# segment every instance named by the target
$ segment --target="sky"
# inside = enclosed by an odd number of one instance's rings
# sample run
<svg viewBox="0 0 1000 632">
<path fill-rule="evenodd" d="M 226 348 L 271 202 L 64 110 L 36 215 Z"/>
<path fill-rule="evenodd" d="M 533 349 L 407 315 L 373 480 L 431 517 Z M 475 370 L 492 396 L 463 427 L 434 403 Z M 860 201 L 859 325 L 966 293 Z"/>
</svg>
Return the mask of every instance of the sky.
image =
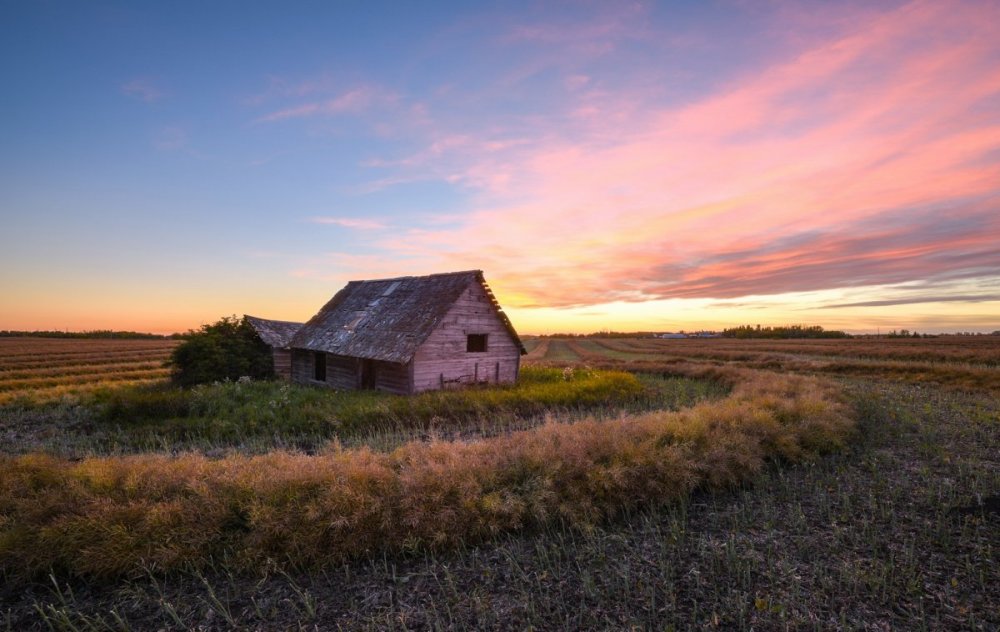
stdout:
<svg viewBox="0 0 1000 632">
<path fill-rule="evenodd" d="M 1000 330 L 1000 3 L 994 2 L 322 2 L 77 2 L 0 0 L 0 329 L 184 331 L 235 313 L 305 321 L 348 281 L 480 268 L 520 333 L 692 330 L 737 326 L 805 324 L 863 333 L 905 328 L 927 333 Z"/>
</svg>

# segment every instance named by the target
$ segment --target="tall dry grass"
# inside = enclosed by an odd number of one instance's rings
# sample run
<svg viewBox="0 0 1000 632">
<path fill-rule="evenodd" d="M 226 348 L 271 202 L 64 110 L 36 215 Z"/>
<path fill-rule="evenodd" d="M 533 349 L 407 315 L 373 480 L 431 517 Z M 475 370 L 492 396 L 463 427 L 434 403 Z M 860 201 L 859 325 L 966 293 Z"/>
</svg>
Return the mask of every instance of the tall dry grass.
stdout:
<svg viewBox="0 0 1000 632">
<path fill-rule="evenodd" d="M 0 459 L 0 569 L 8 582 L 51 571 L 100 579 L 126 575 L 150 567 L 162 570 L 202 566 L 222 556 L 238 567 L 252 568 L 270 558 L 297 566 L 314 566 L 380 552 L 435 550 L 483 540 L 500 533 L 558 522 L 585 529 L 631 508 L 672 502 L 699 488 L 729 487 L 751 481 L 768 460 L 798 461 L 843 446 L 854 426 L 832 385 L 809 378 L 751 371 L 687 366 L 681 370 L 731 382 L 730 397 L 677 412 L 659 412 L 604 421 L 586 420 L 570 424 L 552 422 L 535 429 L 472 442 L 411 442 L 390 453 L 334 447 L 319 455 L 276 452 L 261 456 L 235 456 L 214 460 L 200 455 L 148 455 L 72 461 L 38 454 Z"/>
</svg>

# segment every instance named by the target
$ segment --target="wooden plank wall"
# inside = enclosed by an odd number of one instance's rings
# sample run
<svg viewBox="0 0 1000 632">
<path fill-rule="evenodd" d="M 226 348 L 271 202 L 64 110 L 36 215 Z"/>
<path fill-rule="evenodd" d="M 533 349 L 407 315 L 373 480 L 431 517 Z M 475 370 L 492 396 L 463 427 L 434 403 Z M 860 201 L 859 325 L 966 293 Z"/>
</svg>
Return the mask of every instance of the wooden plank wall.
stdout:
<svg viewBox="0 0 1000 632">
<path fill-rule="evenodd" d="M 301 384 L 308 384 L 313 383 L 313 355 L 311 351 L 296 349 L 291 349 L 291 376 L 293 382 Z"/>
<path fill-rule="evenodd" d="M 410 391 L 410 381 L 409 366 L 404 364 L 380 361 L 374 362 L 376 374 L 376 389 L 397 394 L 408 394 Z"/>
<path fill-rule="evenodd" d="M 280 379 L 291 380 L 291 353 L 289 349 L 272 348 L 272 355 L 275 375 Z"/>
<path fill-rule="evenodd" d="M 492 304 L 480 285 L 474 283 L 463 293 L 446 315 L 439 326 L 418 349 L 413 360 L 413 392 L 417 392 L 479 382 L 498 383 L 511 383 L 516 382 L 520 359 L 520 351 L 494 310 Z M 487 352 L 467 352 L 467 338 L 468 334 L 488 334 Z"/>
<path fill-rule="evenodd" d="M 359 363 L 358 359 L 332 354 L 326 354 L 326 384 L 331 387 L 344 390 L 355 389 L 358 385 Z"/>
</svg>

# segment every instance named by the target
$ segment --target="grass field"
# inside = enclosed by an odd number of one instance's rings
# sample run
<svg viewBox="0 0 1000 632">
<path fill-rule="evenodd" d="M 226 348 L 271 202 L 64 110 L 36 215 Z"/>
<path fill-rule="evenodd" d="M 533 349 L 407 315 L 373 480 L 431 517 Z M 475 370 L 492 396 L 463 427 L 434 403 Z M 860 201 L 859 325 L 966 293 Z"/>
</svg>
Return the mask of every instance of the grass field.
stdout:
<svg viewBox="0 0 1000 632">
<path fill-rule="evenodd" d="M 815 341 L 600 339 L 530 340 L 525 383 L 513 389 L 479 389 L 412 400 L 369 394 L 346 395 L 270 384 L 222 384 L 196 394 L 145 386 L 96 387 L 103 379 L 53 397 L 47 385 L 16 387 L 0 415 L 0 629 L 18 629 L 721 629 L 994 630 L 1000 628 L 1000 521 L 993 504 L 1000 495 L 1000 344 L 992 337 Z M 0 346 L 0 365 L 9 383 L 89 375 L 91 365 L 117 376 L 148 369 L 114 367 L 155 349 L 130 340 L 102 352 L 75 346 L 84 341 L 50 341 L 64 344 L 37 351 Z"/>
</svg>

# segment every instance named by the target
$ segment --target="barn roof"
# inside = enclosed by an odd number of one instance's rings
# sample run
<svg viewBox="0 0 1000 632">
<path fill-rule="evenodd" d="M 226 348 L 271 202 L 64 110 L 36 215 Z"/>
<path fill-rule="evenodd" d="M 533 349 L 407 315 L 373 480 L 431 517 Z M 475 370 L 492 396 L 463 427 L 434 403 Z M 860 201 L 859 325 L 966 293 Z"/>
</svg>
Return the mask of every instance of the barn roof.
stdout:
<svg viewBox="0 0 1000 632">
<path fill-rule="evenodd" d="M 482 271 L 473 270 L 414 277 L 351 281 L 299 330 L 290 343 L 292 347 L 349 356 L 403 363 L 408 362 L 419 347 L 435 329 L 464 290 L 472 284 L 480 284 L 492 302 L 499 318 L 523 354 L 525 350 L 511 323 L 498 304 L 485 281 Z"/>
<path fill-rule="evenodd" d="M 249 323 L 253 326 L 262 340 L 271 347 L 282 348 L 287 348 L 293 337 L 304 324 L 300 323 L 287 321 L 270 320 L 246 315 L 245 317 Z"/>
</svg>

